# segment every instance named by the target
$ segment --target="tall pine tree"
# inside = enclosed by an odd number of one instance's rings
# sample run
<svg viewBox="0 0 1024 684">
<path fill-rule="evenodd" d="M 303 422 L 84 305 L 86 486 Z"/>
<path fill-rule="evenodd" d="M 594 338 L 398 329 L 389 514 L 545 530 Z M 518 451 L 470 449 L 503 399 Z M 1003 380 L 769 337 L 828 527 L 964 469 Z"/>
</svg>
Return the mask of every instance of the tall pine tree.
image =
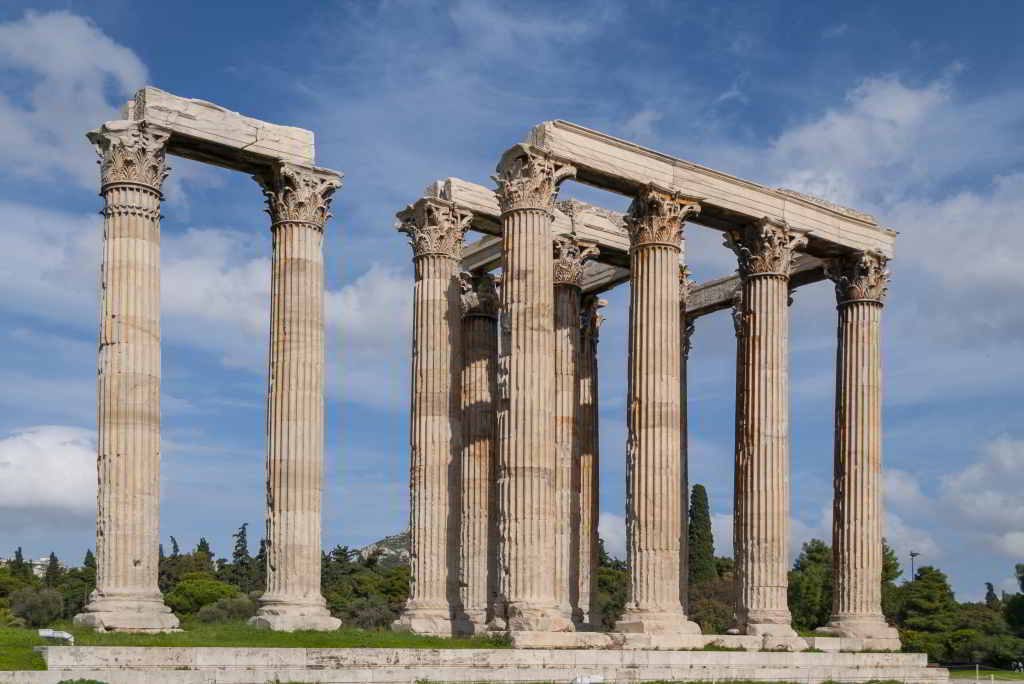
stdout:
<svg viewBox="0 0 1024 684">
<path fill-rule="evenodd" d="M 716 579 L 718 575 L 714 552 L 714 544 L 708 498 L 705 487 L 700 484 L 695 484 L 692 489 L 689 512 L 688 547 L 688 569 L 690 586 L 697 586 L 705 582 Z"/>
<path fill-rule="evenodd" d="M 63 572 L 58 559 L 55 553 L 51 552 L 45 572 L 44 579 L 45 586 L 50 587 L 56 587 L 62 578 Z"/>
</svg>

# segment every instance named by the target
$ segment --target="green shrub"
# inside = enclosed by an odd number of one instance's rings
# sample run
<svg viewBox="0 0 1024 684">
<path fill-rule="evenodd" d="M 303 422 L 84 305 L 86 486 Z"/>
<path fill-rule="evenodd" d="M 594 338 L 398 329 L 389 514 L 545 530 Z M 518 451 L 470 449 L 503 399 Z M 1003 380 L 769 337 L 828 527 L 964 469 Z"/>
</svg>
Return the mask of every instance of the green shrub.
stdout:
<svg viewBox="0 0 1024 684">
<path fill-rule="evenodd" d="M 0 627 L 22 628 L 26 627 L 26 623 L 24 619 L 16 616 L 6 607 L 0 607 Z"/>
<path fill-rule="evenodd" d="M 694 602 L 689 612 L 689 618 L 699 624 L 704 634 L 724 634 L 734 621 L 734 612 L 731 606 L 711 598 L 701 598 Z"/>
<path fill-rule="evenodd" d="M 233 622 L 248 619 L 256 614 L 257 604 L 250 598 L 244 595 L 220 599 L 199 609 L 197 617 L 201 622 L 214 623 Z"/>
<path fill-rule="evenodd" d="M 215 580 L 195 578 L 180 581 L 170 593 L 165 596 L 165 603 L 175 612 L 181 614 L 192 614 L 197 612 L 203 607 L 216 602 L 221 599 L 237 596 L 239 592 L 237 588 L 229 584 Z"/>
<path fill-rule="evenodd" d="M 35 589 L 29 588 L 16 590 L 10 597 L 11 611 L 15 616 L 23 619 L 29 625 L 35 627 L 44 626 L 61 617 L 63 610 L 63 602 L 61 594 L 52 588 Z"/>
</svg>

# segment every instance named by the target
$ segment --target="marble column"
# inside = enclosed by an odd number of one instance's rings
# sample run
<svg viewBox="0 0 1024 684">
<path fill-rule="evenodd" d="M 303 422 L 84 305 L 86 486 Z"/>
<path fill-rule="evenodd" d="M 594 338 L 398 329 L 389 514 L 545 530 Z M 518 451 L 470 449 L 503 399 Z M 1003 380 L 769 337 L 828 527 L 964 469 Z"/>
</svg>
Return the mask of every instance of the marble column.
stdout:
<svg viewBox="0 0 1024 684">
<path fill-rule="evenodd" d="M 616 631 L 652 633 L 700 633 L 699 625 L 687 619 L 681 602 L 680 553 L 686 513 L 683 505 L 681 435 L 679 272 L 684 220 L 700 211 L 698 203 L 650 185 L 639 192 L 626 216 L 626 227 L 630 236 L 630 282 L 631 288 L 629 338 L 627 481 L 626 523 L 627 527 L 627 558 L 630 571 L 630 593 L 625 612 L 616 625 Z"/>
<path fill-rule="evenodd" d="M 560 611 L 570 620 L 579 612 L 580 483 L 578 422 L 581 282 L 585 261 L 599 253 L 594 245 L 579 242 L 570 235 L 555 239 L 553 268 L 554 304 L 555 451 L 557 463 L 555 475 L 556 504 L 555 525 L 555 597 Z"/>
<path fill-rule="evenodd" d="M 461 403 L 463 436 L 461 460 L 461 515 L 459 557 L 461 607 L 468 624 L 459 631 L 481 634 L 492 619 L 497 591 L 497 547 L 496 466 L 496 420 L 498 341 L 497 319 L 498 297 L 494 277 L 489 274 L 472 275 L 464 273 L 462 277 L 462 322 L 463 360 L 461 374 Z"/>
<path fill-rule="evenodd" d="M 401 631 L 448 636 L 454 633 L 452 619 L 458 604 L 457 567 L 459 460 L 461 456 L 460 379 L 462 361 L 461 286 L 458 271 L 466 232 L 472 215 L 443 200 L 425 198 L 399 213 L 400 230 L 409 236 L 414 254 L 415 283 L 413 300 L 412 389 L 410 435 L 410 493 L 411 577 L 409 598 L 393 628 Z"/>
<path fill-rule="evenodd" d="M 579 494 L 578 599 L 578 606 L 572 619 L 578 625 L 594 631 L 600 627 L 601 617 L 592 600 L 596 590 L 597 569 L 599 561 L 598 523 L 599 515 L 599 454 L 598 367 L 597 351 L 599 327 L 604 318 L 598 311 L 608 303 L 594 296 L 584 296 L 581 306 L 579 361 L 579 396 L 577 421 L 579 445 Z"/>
<path fill-rule="evenodd" d="M 737 628 L 749 635 L 795 636 L 787 603 L 788 544 L 789 540 L 788 283 L 795 250 L 807 243 L 805 237 L 790 230 L 786 224 L 765 219 L 727 234 L 726 243 L 737 254 L 742 285 L 735 319 L 738 335 L 734 531 L 737 578 Z"/>
<path fill-rule="evenodd" d="M 838 307 L 838 334 L 836 384 L 833 526 L 834 577 L 833 612 L 830 623 L 819 631 L 839 636 L 871 640 L 865 647 L 898 650 L 900 646 L 898 631 L 887 625 L 881 609 L 881 584 L 883 557 L 881 472 L 882 422 L 881 314 L 889 280 L 885 257 L 874 254 L 860 253 L 832 260 L 826 266 L 826 272 L 835 283 Z"/>
<path fill-rule="evenodd" d="M 267 411 L 267 516 L 266 521 L 267 589 L 260 599 L 258 613 L 250 622 L 261 628 L 284 631 L 337 629 L 341 621 L 331 616 L 321 593 L 321 506 L 324 448 L 324 290 L 323 241 L 332 195 L 341 185 L 339 174 L 325 169 L 303 167 L 282 162 L 255 178 L 262 187 L 271 221 L 272 241 L 270 339 Z"/>
<path fill-rule="evenodd" d="M 98 410 L 96 587 L 82 613 L 74 617 L 74 623 L 102 630 L 153 632 L 177 629 L 179 621 L 164 604 L 158 585 L 160 478 L 160 392 L 161 370 L 160 323 L 160 226 L 161 186 L 166 177 L 165 148 L 169 133 L 141 122 L 113 121 L 87 135 L 101 157 L 101 193 L 104 199 L 104 234 L 98 364 Z"/>
<path fill-rule="evenodd" d="M 681 474 L 681 503 L 685 516 L 681 531 L 680 544 L 680 598 L 684 612 L 689 612 L 689 557 L 688 548 L 689 540 L 688 529 L 689 495 L 688 472 L 688 396 L 687 374 L 688 362 L 695 322 L 689 318 L 687 311 L 689 296 L 694 284 L 689 275 L 689 269 L 684 265 L 679 268 L 680 301 L 679 308 L 681 339 L 680 372 L 680 397 Z"/>
<path fill-rule="evenodd" d="M 507 414 L 499 426 L 498 475 L 501 592 L 509 631 L 573 631 L 573 622 L 559 611 L 555 596 L 556 458 L 554 446 L 554 301 L 551 224 L 558 183 L 574 174 L 574 169 L 527 145 L 518 145 L 504 154 L 497 168 L 497 196 L 501 212 L 503 247 L 502 309 L 509 329 L 508 343 Z"/>
</svg>

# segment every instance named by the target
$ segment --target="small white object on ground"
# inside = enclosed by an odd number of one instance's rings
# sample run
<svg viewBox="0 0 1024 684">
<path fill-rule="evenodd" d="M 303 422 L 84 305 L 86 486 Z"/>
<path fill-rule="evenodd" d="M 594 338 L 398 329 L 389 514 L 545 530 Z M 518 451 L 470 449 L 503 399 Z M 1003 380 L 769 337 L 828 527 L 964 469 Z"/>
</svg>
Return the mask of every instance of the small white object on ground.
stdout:
<svg viewBox="0 0 1024 684">
<path fill-rule="evenodd" d="M 74 636 L 67 632 L 48 629 L 39 629 L 37 634 L 41 637 L 46 638 L 60 639 L 66 641 L 69 645 L 74 645 Z"/>
</svg>

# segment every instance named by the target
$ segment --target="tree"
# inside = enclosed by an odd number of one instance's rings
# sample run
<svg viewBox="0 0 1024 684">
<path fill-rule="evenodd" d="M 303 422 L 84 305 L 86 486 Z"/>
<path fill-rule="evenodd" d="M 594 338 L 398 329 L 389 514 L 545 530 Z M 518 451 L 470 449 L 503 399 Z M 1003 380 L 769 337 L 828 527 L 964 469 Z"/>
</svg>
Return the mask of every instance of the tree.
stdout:
<svg viewBox="0 0 1024 684">
<path fill-rule="evenodd" d="M 52 552 L 50 553 L 43 581 L 44 585 L 48 587 L 55 587 L 60 581 L 63 575 L 63 571 L 55 554 Z"/>
<path fill-rule="evenodd" d="M 896 581 L 903 573 L 901 565 L 895 552 L 888 544 L 884 537 L 882 541 L 883 551 L 883 560 L 881 593 L 882 611 L 888 622 L 893 623 L 897 620 L 901 606 L 901 588 L 896 585 Z"/>
<path fill-rule="evenodd" d="M 592 611 L 599 616 L 600 624 L 604 629 L 611 630 L 619 619 L 624 611 L 628 596 L 629 575 L 625 562 L 612 557 L 606 552 L 603 539 L 598 538 L 598 551 L 599 561 L 596 580 L 596 590 L 592 597 Z"/>
<path fill-rule="evenodd" d="M 1022 592 L 1024 592 L 1024 563 L 1019 563 L 1015 565 L 1015 572 L 1018 583 Z"/>
<path fill-rule="evenodd" d="M 689 513 L 688 546 L 688 565 L 689 583 L 691 587 L 697 586 L 718 577 L 717 568 L 714 555 L 714 545 L 708 497 L 705 487 L 700 484 L 695 484 L 692 489 Z"/>
<path fill-rule="evenodd" d="M 946 575 L 932 566 L 922 566 L 913 581 L 903 587 L 904 599 L 899 622 L 905 629 L 924 632 L 949 632 L 954 626 L 958 607 Z"/>
<path fill-rule="evenodd" d="M 812 630 L 826 624 L 831 616 L 833 587 L 832 554 L 831 548 L 821 540 L 813 539 L 804 544 L 800 554 L 795 561 L 793 570 L 789 574 L 789 584 L 788 601 L 794 625 L 801 629 Z"/>
<path fill-rule="evenodd" d="M 196 564 L 196 572 L 205 572 L 211 575 L 215 574 L 214 554 L 208 541 L 205 537 L 201 537 L 193 553 Z"/>
<path fill-rule="evenodd" d="M 95 556 L 90 548 L 86 553 L 83 560 L 83 567 L 90 568 L 94 570 L 96 569 L 96 563 Z"/>
<path fill-rule="evenodd" d="M 180 548 L 178 542 L 174 536 L 170 536 L 171 546 L 172 550 L 171 553 L 171 557 L 174 558 L 178 557 L 180 554 Z"/>
<path fill-rule="evenodd" d="M 985 603 L 989 608 L 998 609 L 1001 607 L 1001 601 L 994 589 L 994 585 L 990 582 L 986 582 L 985 585 L 986 586 Z"/>
<path fill-rule="evenodd" d="M 9 564 L 9 568 L 11 575 L 17 578 L 28 580 L 32 577 L 31 563 L 26 563 L 23 556 L 22 547 L 18 546 L 13 557 Z"/>
<path fill-rule="evenodd" d="M 266 542 L 266 538 L 261 538 L 257 554 L 254 558 L 253 565 L 253 585 L 255 591 L 264 591 L 266 584 L 266 569 L 267 563 Z"/>
<path fill-rule="evenodd" d="M 52 588 L 36 589 L 32 588 L 24 588 L 13 593 L 10 600 L 12 613 L 23 619 L 31 626 L 38 627 L 46 625 L 59 618 L 63 611 L 62 598 L 60 593 Z"/>
</svg>

